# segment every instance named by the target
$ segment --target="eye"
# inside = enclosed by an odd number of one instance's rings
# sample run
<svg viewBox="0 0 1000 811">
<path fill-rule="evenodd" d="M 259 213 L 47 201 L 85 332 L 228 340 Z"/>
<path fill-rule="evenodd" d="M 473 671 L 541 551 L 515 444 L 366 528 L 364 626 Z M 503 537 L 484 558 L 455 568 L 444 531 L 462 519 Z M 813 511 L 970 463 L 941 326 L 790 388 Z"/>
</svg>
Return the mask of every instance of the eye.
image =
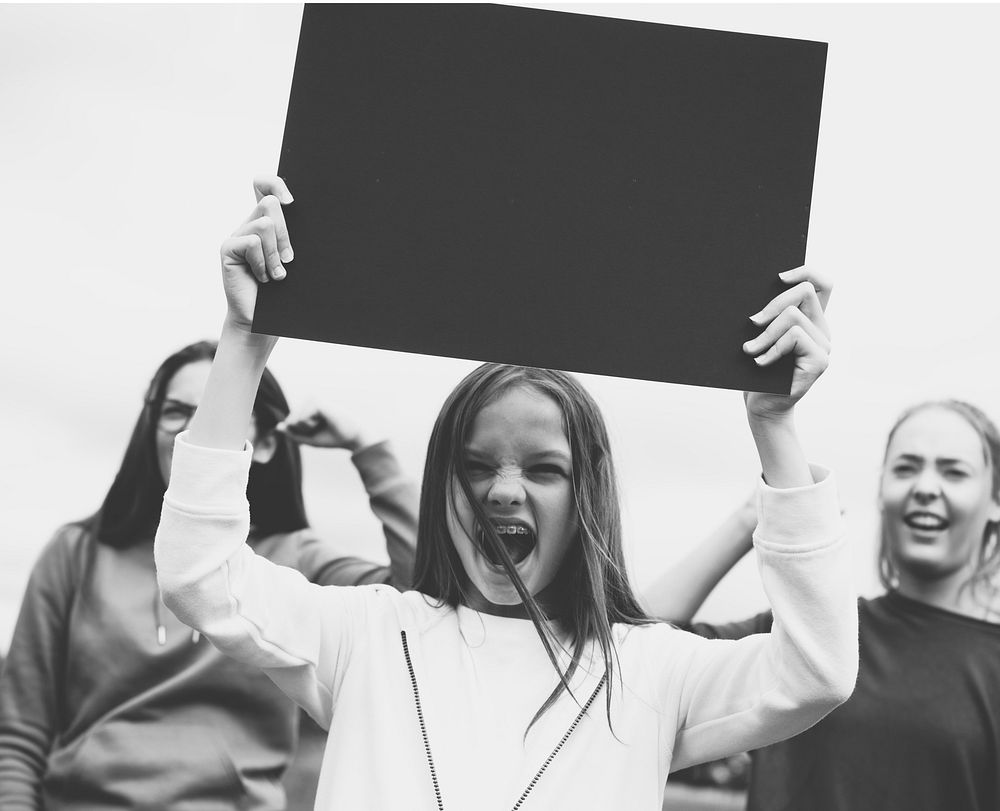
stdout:
<svg viewBox="0 0 1000 811">
<path fill-rule="evenodd" d="M 465 473 L 472 479 L 481 478 L 488 476 L 492 473 L 492 468 L 486 464 L 480 461 L 472 459 L 467 459 L 463 462 Z"/>
<path fill-rule="evenodd" d="M 559 465 L 547 463 L 535 465 L 529 468 L 529 473 L 536 477 L 566 477 L 567 473 Z"/>
<path fill-rule="evenodd" d="M 911 464 L 898 464 L 892 467 L 893 474 L 900 476 L 905 476 L 914 474 L 916 471 L 916 467 Z"/>
<path fill-rule="evenodd" d="M 948 480 L 958 481 L 967 478 L 969 474 L 964 471 L 959 469 L 952 468 L 944 470 L 943 474 Z"/>
</svg>

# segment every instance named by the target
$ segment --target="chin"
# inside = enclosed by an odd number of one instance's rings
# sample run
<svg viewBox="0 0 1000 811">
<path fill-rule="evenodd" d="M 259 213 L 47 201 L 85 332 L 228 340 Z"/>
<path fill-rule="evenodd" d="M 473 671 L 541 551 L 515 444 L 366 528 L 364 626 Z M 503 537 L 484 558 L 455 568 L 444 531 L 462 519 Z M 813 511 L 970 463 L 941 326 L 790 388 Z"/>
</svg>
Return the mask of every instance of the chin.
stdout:
<svg viewBox="0 0 1000 811">
<path fill-rule="evenodd" d="M 492 585 L 482 582 L 474 582 L 473 584 L 483 598 L 489 602 L 496 605 L 504 605 L 508 606 L 522 604 L 522 599 L 512 584 L 501 586 Z"/>
<path fill-rule="evenodd" d="M 906 550 L 901 550 L 896 557 L 897 565 L 901 571 L 916 579 L 929 582 L 938 580 L 948 577 L 961 567 L 950 564 L 936 556 L 907 554 Z"/>
</svg>

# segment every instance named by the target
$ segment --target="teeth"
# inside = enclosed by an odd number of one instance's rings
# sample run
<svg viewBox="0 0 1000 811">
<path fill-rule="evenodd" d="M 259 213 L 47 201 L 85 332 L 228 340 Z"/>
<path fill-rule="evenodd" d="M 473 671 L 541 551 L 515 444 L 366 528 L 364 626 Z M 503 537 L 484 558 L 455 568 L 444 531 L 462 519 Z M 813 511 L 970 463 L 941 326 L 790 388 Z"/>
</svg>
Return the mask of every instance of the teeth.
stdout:
<svg viewBox="0 0 1000 811">
<path fill-rule="evenodd" d="M 497 534 L 503 535 L 505 534 L 512 535 L 516 534 L 521 535 L 528 535 L 528 528 L 518 525 L 496 525 L 495 528 Z"/>
<path fill-rule="evenodd" d="M 908 517 L 908 523 L 921 528 L 939 528 L 945 526 L 944 520 L 935 516 L 923 515 L 913 515 Z"/>
</svg>

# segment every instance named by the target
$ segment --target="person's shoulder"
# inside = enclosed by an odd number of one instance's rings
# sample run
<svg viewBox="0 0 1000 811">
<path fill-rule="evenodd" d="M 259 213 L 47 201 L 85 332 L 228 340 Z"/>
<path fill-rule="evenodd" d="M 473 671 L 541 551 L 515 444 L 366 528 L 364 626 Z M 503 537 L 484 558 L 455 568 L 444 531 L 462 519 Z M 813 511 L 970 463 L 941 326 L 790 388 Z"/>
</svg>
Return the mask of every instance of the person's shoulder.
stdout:
<svg viewBox="0 0 1000 811">
<path fill-rule="evenodd" d="M 651 621 L 651 622 L 635 624 L 617 623 L 612 628 L 613 636 L 617 645 L 622 650 L 633 648 L 643 648 L 647 646 L 659 646 L 676 642 L 683 644 L 683 637 L 688 635 L 684 630 L 671 623 L 664 621 Z"/>
<path fill-rule="evenodd" d="M 391 615 L 397 618 L 401 630 L 423 631 L 449 614 L 454 614 L 454 609 L 420 592 L 411 590 L 403 593 L 390 584 L 379 583 L 354 586 L 319 586 L 322 590 L 330 589 L 331 600 L 346 601 L 356 609 L 370 616 L 381 615 Z"/>
<path fill-rule="evenodd" d="M 88 520 L 66 523 L 58 528 L 43 548 L 39 556 L 39 561 L 63 559 L 70 560 L 77 560 L 97 542 Z"/>
<path fill-rule="evenodd" d="M 73 588 L 87 564 L 87 560 L 93 556 L 96 539 L 88 521 L 66 523 L 58 528 L 42 548 L 32 567 L 29 579 L 29 588 L 40 588 L 50 591 L 54 589 L 60 591 Z"/>
</svg>

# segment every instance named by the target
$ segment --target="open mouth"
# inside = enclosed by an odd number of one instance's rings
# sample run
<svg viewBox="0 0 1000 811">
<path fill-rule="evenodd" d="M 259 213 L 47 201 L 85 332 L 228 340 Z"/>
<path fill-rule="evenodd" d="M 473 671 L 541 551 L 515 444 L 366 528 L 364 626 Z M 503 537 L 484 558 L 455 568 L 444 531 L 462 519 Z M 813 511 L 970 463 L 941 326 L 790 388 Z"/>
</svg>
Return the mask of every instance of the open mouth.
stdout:
<svg viewBox="0 0 1000 811">
<path fill-rule="evenodd" d="M 514 520 L 492 520 L 491 525 L 515 566 L 527 558 L 537 544 L 537 537 L 533 529 L 525 523 Z M 479 545 L 483 554 L 491 564 L 497 567 L 502 567 L 502 562 L 487 542 L 485 530 L 480 526 L 477 532 Z"/>
<path fill-rule="evenodd" d="M 949 522 L 941 516 L 935 514 L 924 512 L 912 512 L 904 515 L 903 520 L 906 525 L 912 529 L 924 531 L 940 531 L 945 529 L 949 526 Z"/>
</svg>

